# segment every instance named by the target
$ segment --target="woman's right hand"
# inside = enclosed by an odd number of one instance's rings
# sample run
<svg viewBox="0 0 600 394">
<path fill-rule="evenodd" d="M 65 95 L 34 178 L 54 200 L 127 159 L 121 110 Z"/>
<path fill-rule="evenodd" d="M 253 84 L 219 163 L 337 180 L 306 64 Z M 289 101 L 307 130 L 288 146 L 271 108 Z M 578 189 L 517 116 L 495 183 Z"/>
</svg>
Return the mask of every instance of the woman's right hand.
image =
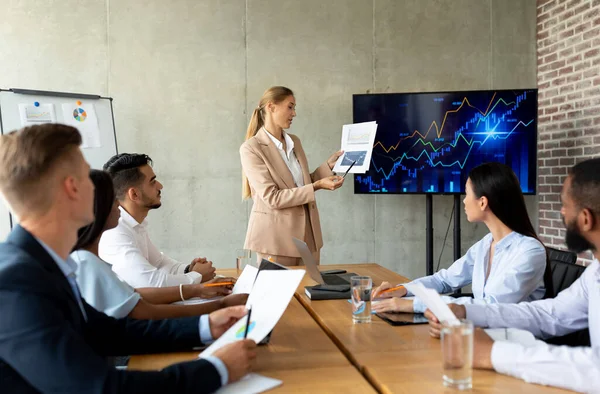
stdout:
<svg viewBox="0 0 600 394">
<path fill-rule="evenodd" d="M 384 292 L 384 290 L 390 289 L 394 287 L 388 282 L 384 281 L 381 285 L 374 290 L 372 294 L 372 299 L 383 298 L 400 297 L 404 297 L 407 293 L 407 289 L 403 286 L 397 290 Z"/>
<path fill-rule="evenodd" d="M 429 330 L 430 336 L 436 338 L 440 338 L 442 325 L 434 314 L 428 308 L 423 315 L 428 319 L 429 323 Z M 458 319 L 466 319 L 466 309 L 464 305 L 451 303 L 447 304 L 450 309 Z"/>
<path fill-rule="evenodd" d="M 315 191 L 323 189 L 330 190 L 332 191 L 337 189 L 342 186 L 344 182 L 344 178 L 340 176 L 334 175 L 336 176 L 331 176 L 323 178 L 313 183 L 313 186 Z"/>
<path fill-rule="evenodd" d="M 220 296 L 224 296 L 228 295 L 232 293 L 233 285 L 229 285 L 209 287 L 205 287 L 204 284 L 210 284 L 214 283 L 227 282 L 235 284 L 236 279 L 231 277 L 225 277 L 223 278 L 215 278 L 211 280 L 204 283 L 191 285 L 194 293 L 194 297 L 209 298 Z"/>
</svg>

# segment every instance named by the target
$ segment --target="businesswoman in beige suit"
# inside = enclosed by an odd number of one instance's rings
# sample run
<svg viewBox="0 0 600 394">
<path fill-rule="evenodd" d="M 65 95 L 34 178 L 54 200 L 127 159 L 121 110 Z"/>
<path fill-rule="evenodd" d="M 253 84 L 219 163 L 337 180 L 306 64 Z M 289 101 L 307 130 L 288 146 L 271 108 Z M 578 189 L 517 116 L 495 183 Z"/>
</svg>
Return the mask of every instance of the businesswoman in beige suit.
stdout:
<svg viewBox="0 0 600 394">
<path fill-rule="evenodd" d="M 342 151 L 336 152 L 324 163 L 310 174 L 307 160 L 299 139 L 294 135 L 284 132 L 291 126 L 292 120 L 296 115 L 294 94 L 290 89 L 278 85 L 267 90 L 254 110 L 247 131 L 246 140 L 240 149 L 243 172 L 243 200 L 252 197 L 253 205 L 245 241 L 245 248 L 255 251 L 259 259 L 271 257 L 277 263 L 288 266 L 300 265 L 301 259 L 291 237 L 304 240 L 318 263 L 323 243 L 318 212 L 314 194 L 318 190 L 335 190 L 343 185 L 342 177 L 333 175 L 332 170 Z"/>
</svg>

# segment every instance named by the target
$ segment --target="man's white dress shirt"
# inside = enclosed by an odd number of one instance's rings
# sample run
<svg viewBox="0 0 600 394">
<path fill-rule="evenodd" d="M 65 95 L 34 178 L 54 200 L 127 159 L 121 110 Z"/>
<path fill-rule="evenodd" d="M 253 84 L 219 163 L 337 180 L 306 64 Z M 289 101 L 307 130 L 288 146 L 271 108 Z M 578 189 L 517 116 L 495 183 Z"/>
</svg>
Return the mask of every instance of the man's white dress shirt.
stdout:
<svg viewBox="0 0 600 394">
<path fill-rule="evenodd" d="M 591 347 L 554 346 L 539 342 L 537 346 L 527 347 L 520 344 L 507 342 L 494 342 L 491 356 L 494 369 L 499 372 L 523 379 L 528 382 L 555 386 L 582 392 L 600 392 L 600 264 L 595 260 L 571 286 L 558 294 L 555 298 L 515 304 L 477 305 L 466 305 L 466 318 L 478 326 L 494 328 L 511 327 L 527 330 L 539 338 L 546 338 L 554 336 L 560 336 L 589 327 L 591 342 Z"/>
<path fill-rule="evenodd" d="M 142 223 L 138 223 L 125 209 L 119 207 L 121 214 L 117 227 L 104 232 L 99 243 L 99 255 L 101 259 L 111 264 L 114 272 L 124 281 L 134 288 L 178 286 L 180 284 L 186 284 L 201 283 L 202 275 L 193 271 L 186 274 L 184 270 L 188 264 L 179 262 L 161 253 L 151 241 L 147 231 L 148 224 L 146 218 Z"/>
</svg>

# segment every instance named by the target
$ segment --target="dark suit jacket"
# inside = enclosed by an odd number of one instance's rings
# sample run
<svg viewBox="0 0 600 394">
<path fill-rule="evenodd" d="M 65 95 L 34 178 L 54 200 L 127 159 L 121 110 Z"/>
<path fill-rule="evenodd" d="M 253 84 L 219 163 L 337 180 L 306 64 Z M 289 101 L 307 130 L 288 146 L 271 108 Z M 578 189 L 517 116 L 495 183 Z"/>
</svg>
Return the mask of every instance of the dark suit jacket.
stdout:
<svg viewBox="0 0 600 394">
<path fill-rule="evenodd" d="M 210 393 L 221 387 L 220 375 L 211 363 L 201 360 L 178 364 L 155 372 L 120 371 L 109 365 L 105 357 L 112 356 L 182 350 L 200 345 L 198 325 L 199 317 L 151 321 L 111 318 L 93 308 L 82 299 L 88 321 L 84 318 L 69 283 L 53 259 L 33 236 L 18 225 L 5 242 L 0 244 L 0 393 L 58 392 L 63 393 Z"/>
</svg>

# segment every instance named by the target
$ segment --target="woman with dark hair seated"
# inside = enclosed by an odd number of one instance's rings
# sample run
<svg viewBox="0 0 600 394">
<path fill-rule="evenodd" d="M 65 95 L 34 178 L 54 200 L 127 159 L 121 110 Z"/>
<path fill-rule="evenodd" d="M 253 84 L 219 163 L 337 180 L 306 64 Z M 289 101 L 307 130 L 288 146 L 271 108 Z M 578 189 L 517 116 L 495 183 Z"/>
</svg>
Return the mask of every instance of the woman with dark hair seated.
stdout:
<svg viewBox="0 0 600 394">
<path fill-rule="evenodd" d="M 142 288 L 134 289 L 119 279 L 108 264 L 98 257 L 98 243 L 103 232 L 116 226 L 120 215 L 110 175 L 103 171 L 91 170 L 90 175 L 95 187 L 94 211 L 95 219 L 93 223 L 79 230 L 79 238 L 70 256 L 77 264 L 76 279 L 82 295 L 86 301 L 96 309 L 116 318 L 129 317 L 140 319 L 160 319 L 178 317 L 203 315 L 225 307 L 246 304 L 247 294 L 227 295 L 231 294 L 231 286 L 204 287 L 205 284 L 217 281 L 235 281 L 230 278 L 213 280 L 205 283 L 162 288 Z M 195 297 L 209 298 L 228 295 L 221 299 L 193 305 L 172 305 L 171 303 Z"/>
<path fill-rule="evenodd" d="M 466 195 L 463 201 L 468 222 L 483 222 L 491 232 L 469 249 L 466 254 L 446 269 L 441 270 L 433 275 L 414 280 L 429 288 L 434 289 L 439 293 L 452 293 L 471 283 L 474 298 L 466 297 L 457 298 L 443 297 L 447 303 L 469 304 L 514 303 L 537 300 L 552 295 L 550 271 L 545 248 L 538 238 L 528 215 L 518 179 L 510 167 L 500 163 L 487 163 L 474 168 L 470 173 L 465 187 Z M 411 294 L 402 286 L 398 290 L 383 292 L 393 286 L 384 281 L 373 293 L 373 298 L 384 298 L 372 306 L 376 312 L 424 312 L 426 308 L 423 302 L 416 297 L 412 300 L 400 298 Z"/>
</svg>

